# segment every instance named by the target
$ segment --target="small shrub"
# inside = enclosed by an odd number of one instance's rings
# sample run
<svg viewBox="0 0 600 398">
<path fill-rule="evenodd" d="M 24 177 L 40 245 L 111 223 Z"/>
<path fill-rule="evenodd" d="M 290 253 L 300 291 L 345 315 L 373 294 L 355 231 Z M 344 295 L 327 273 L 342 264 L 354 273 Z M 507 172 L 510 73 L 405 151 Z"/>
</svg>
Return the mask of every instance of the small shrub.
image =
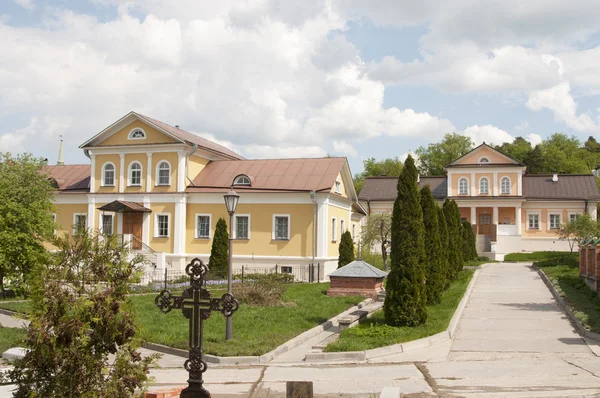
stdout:
<svg viewBox="0 0 600 398">
<path fill-rule="evenodd" d="M 234 296 L 241 304 L 254 305 L 266 307 L 281 305 L 283 294 L 285 290 L 283 284 L 274 278 L 261 278 L 249 283 L 239 283 L 232 286 L 232 292 Z"/>
<path fill-rule="evenodd" d="M 254 273 L 249 274 L 244 274 L 243 280 L 250 282 L 260 281 L 264 280 L 271 281 L 283 284 L 287 284 L 294 283 L 295 279 L 294 274 L 280 273 L 272 273 L 266 274 Z M 242 274 L 233 275 L 233 279 L 242 280 Z"/>
</svg>

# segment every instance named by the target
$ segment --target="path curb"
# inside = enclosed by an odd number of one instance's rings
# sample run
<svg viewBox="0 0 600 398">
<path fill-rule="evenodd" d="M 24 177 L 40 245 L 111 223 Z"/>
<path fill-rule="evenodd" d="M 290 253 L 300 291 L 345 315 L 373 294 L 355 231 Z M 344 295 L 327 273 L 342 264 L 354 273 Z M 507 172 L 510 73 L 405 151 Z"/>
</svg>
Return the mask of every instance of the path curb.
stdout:
<svg viewBox="0 0 600 398">
<path fill-rule="evenodd" d="M 575 316 L 563 297 L 559 294 L 554 285 L 543 271 L 537 267 L 533 264 L 530 266 L 536 271 L 546 285 L 561 308 L 581 336 L 595 341 L 600 343 L 600 334 L 598 333 L 587 330 Z"/>
</svg>

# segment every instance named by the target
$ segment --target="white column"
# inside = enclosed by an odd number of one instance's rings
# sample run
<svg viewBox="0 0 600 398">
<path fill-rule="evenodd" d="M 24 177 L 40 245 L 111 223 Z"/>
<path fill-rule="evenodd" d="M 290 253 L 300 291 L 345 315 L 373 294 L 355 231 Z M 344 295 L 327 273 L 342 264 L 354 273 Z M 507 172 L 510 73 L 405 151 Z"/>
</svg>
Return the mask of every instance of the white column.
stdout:
<svg viewBox="0 0 600 398">
<path fill-rule="evenodd" d="M 90 153 L 91 161 L 91 167 L 90 186 L 90 193 L 94 193 L 95 191 L 95 175 L 96 159 L 96 155 Z"/>
<path fill-rule="evenodd" d="M 470 217 L 472 226 L 477 224 L 476 215 L 476 208 L 477 207 L 473 206 L 470 208 L 471 212 Z"/>
<path fill-rule="evenodd" d="M 150 233 L 150 229 L 151 213 L 147 212 L 143 214 L 142 239 L 142 242 L 147 245 L 149 245 Z M 143 199 L 143 203 L 144 207 L 149 208 L 150 208 L 150 199 L 148 196 L 144 196 Z"/>
<path fill-rule="evenodd" d="M 498 196 L 498 174 L 499 173 L 495 172 L 493 174 L 493 196 Z"/>
<path fill-rule="evenodd" d="M 175 204 L 174 227 L 173 231 L 174 247 L 174 254 L 181 254 L 185 253 L 186 229 L 186 205 L 187 199 L 185 195 L 182 196 Z"/>
<path fill-rule="evenodd" d="M 327 257 L 328 253 L 327 252 L 328 244 L 329 228 L 330 222 L 328 214 L 328 198 L 317 198 L 317 250 L 316 257 L 321 258 Z"/>
<path fill-rule="evenodd" d="M 88 197 L 88 201 L 87 222 L 87 228 L 92 231 L 95 227 L 95 196 L 93 195 L 89 195 Z"/>
<path fill-rule="evenodd" d="M 147 156 L 147 163 L 146 184 L 146 192 L 151 192 L 152 188 L 152 173 L 153 169 L 152 160 L 152 153 L 148 151 Z"/>
<path fill-rule="evenodd" d="M 518 196 L 522 196 L 522 172 L 519 172 L 518 176 L 517 193 Z"/>
<path fill-rule="evenodd" d="M 177 192 L 181 192 L 185 191 L 185 168 L 186 170 L 185 163 L 186 156 L 185 152 L 181 151 L 179 152 L 178 153 L 178 159 L 177 182 Z"/>
<path fill-rule="evenodd" d="M 476 186 L 475 173 L 471 173 L 471 188 L 470 192 L 472 197 L 476 196 Z"/>
<path fill-rule="evenodd" d="M 515 207 L 515 222 L 517 231 L 517 235 L 521 235 L 522 231 L 521 212 L 521 208 L 522 207 L 519 206 Z"/>
<path fill-rule="evenodd" d="M 124 192 L 124 172 L 125 158 L 125 154 L 120 154 L 120 159 L 119 178 L 119 191 L 120 193 Z"/>
<path fill-rule="evenodd" d="M 452 185 L 451 183 L 452 179 L 452 175 L 449 171 L 448 173 L 447 176 L 447 197 L 451 197 L 452 195 Z"/>
<path fill-rule="evenodd" d="M 117 224 L 117 233 L 118 235 L 122 235 L 123 233 L 123 223 L 124 219 L 123 214 L 125 213 L 115 213 L 115 216 L 118 217 Z"/>
<path fill-rule="evenodd" d="M 499 207 L 495 206 L 493 208 L 493 214 L 492 223 L 497 225 L 498 223 L 498 208 Z"/>
</svg>

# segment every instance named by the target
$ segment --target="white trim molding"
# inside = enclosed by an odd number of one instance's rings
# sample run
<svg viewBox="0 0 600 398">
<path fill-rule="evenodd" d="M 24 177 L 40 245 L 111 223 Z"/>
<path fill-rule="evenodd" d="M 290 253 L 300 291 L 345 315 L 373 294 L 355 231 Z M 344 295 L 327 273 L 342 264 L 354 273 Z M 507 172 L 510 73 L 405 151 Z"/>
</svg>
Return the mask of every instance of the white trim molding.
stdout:
<svg viewBox="0 0 600 398">
<path fill-rule="evenodd" d="M 251 236 L 251 215 L 249 214 L 234 214 L 234 218 L 233 239 L 248 240 L 250 240 Z M 246 217 L 248 220 L 248 236 L 245 238 L 238 238 L 237 235 L 237 230 L 238 218 L 242 218 L 240 217 Z"/>
<path fill-rule="evenodd" d="M 458 181 L 458 195 L 469 195 L 469 182 L 467 178 L 463 176 L 464 177 L 460 177 Z M 463 181 L 466 185 L 466 190 L 464 193 L 463 190 L 461 189 L 463 186 L 461 184 Z M 451 196 L 453 195 L 448 195 Z"/>
<path fill-rule="evenodd" d="M 148 152 L 147 155 L 147 164 L 146 185 L 146 192 L 151 192 L 152 188 L 152 169 L 153 171 L 152 162 L 152 152 Z"/>
<path fill-rule="evenodd" d="M 526 219 L 526 230 L 533 230 L 542 231 L 542 227 L 541 210 L 533 211 L 527 210 L 526 213 L 527 218 Z M 538 224 L 538 228 L 531 228 L 530 225 L 530 215 L 536 215 L 537 217 Z"/>
<path fill-rule="evenodd" d="M 98 226 L 99 226 L 98 230 L 103 234 L 105 234 L 104 227 L 104 216 L 106 216 L 111 217 L 112 221 L 111 222 L 111 227 L 112 229 L 111 234 L 115 234 L 115 220 L 114 213 L 112 212 L 104 212 L 100 211 L 98 216 L 99 222 Z"/>
<path fill-rule="evenodd" d="M 72 233 L 73 237 L 74 236 L 78 235 L 77 230 L 77 220 L 78 216 L 84 216 L 85 218 L 85 222 L 84 229 L 87 228 L 88 228 L 88 219 L 89 221 L 88 214 L 86 213 L 73 213 Z"/>
<path fill-rule="evenodd" d="M 331 242 L 337 242 L 337 233 L 336 235 L 337 230 L 336 226 L 337 222 L 337 217 L 332 217 L 331 220 Z"/>
<path fill-rule="evenodd" d="M 128 169 L 127 186 L 132 187 L 141 187 L 142 185 L 143 166 L 140 161 L 135 160 L 129 163 Z M 134 165 L 138 165 L 140 166 L 139 173 L 140 173 L 139 178 L 139 183 L 135 184 L 132 182 L 133 178 L 132 174 Z"/>
<path fill-rule="evenodd" d="M 156 167 L 156 172 L 155 177 L 156 175 L 155 182 L 155 186 L 170 186 L 171 184 L 171 180 L 172 174 L 171 176 L 172 170 L 172 166 L 169 161 L 165 159 L 162 159 L 157 162 Z M 166 163 L 169 167 L 169 173 L 168 177 L 169 177 L 168 183 L 160 183 L 159 169 L 160 167 L 163 163 Z"/>
<path fill-rule="evenodd" d="M 555 231 L 559 229 L 561 225 L 562 221 L 562 211 L 547 211 L 547 228 L 545 228 L 549 231 Z M 558 216 L 558 225 L 554 228 L 551 227 L 551 216 Z"/>
<path fill-rule="evenodd" d="M 500 195 L 510 195 L 511 193 L 512 181 L 510 177 L 505 175 L 504 175 L 500 177 Z M 508 180 L 508 192 L 505 192 L 503 189 L 503 183 L 502 183 L 504 179 Z"/>
<path fill-rule="evenodd" d="M 272 240 L 285 241 L 290 240 L 291 238 L 291 218 L 290 214 L 273 214 L 272 219 Z M 277 217 L 282 218 L 287 218 L 287 228 L 286 237 L 284 238 L 278 238 L 276 235 L 276 228 L 277 230 L 276 219 Z"/>
<path fill-rule="evenodd" d="M 163 213 L 155 213 L 154 232 L 154 238 L 169 238 L 171 234 L 170 235 L 171 223 L 171 213 L 165 212 L 161 212 Z M 159 235 L 159 216 L 167 216 L 167 235 Z"/>
<path fill-rule="evenodd" d="M 479 186 L 478 194 L 481 195 L 489 195 L 490 193 L 490 180 L 487 176 L 483 176 L 479 178 L 478 186 Z M 482 184 L 483 180 L 487 181 L 487 187 L 486 192 L 483 192 L 481 188 L 482 188 Z"/>
<path fill-rule="evenodd" d="M 211 239 L 212 214 L 202 213 L 196 213 L 194 217 L 195 222 L 194 237 L 196 239 Z M 200 217 L 208 217 L 208 234 L 205 236 L 199 236 L 199 232 L 198 227 L 199 226 L 198 219 Z"/>
<path fill-rule="evenodd" d="M 119 191 L 120 193 L 124 192 L 125 183 L 124 182 L 124 178 L 125 158 L 125 154 L 120 154 L 120 161 L 119 180 Z"/>
<path fill-rule="evenodd" d="M 104 187 L 113 187 L 115 186 L 116 174 L 117 170 L 115 165 L 113 162 L 107 161 L 103 163 L 101 170 L 101 186 Z M 105 176 L 106 170 L 106 166 L 107 166 L 110 165 L 113 167 L 112 173 L 113 171 L 113 183 L 111 184 L 107 184 L 106 181 L 106 174 Z"/>
<path fill-rule="evenodd" d="M 128 140 L 145 140 L 147 137 L 146 133 L 143 129 L 139 127 L 134 127 L 128 134 Z M 136 132 L 137 131 L 141 131 L 143 135 L 143 137 L 133 137 L 134 132 Z"/>
</svg>

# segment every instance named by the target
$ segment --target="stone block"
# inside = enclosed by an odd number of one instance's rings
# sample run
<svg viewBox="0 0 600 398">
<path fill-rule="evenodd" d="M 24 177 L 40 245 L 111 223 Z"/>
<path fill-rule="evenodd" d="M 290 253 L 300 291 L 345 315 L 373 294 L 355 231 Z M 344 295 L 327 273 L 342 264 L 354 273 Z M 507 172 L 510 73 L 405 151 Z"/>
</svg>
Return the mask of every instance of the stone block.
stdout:
<svg viewBox="0 0 600 398">
<path fill-rule="evenodd" d="M 313 398 L 313 385 L 312 381 L 286 381 L 286 398 Z"/>
<path fill-rule="evenodd" d="M 384 387 L 380 395 L 380 398 L 400 398 L 400 388 L 398 387 Z"/>
<path fill-rule="evenodd" d="M 10 362 L 11 362 L 17 359 L 23 359 L 27 351 L 25 348 L 17 347 L 9 349 L 2 354 L 2 358 Z"/>
</svg>

